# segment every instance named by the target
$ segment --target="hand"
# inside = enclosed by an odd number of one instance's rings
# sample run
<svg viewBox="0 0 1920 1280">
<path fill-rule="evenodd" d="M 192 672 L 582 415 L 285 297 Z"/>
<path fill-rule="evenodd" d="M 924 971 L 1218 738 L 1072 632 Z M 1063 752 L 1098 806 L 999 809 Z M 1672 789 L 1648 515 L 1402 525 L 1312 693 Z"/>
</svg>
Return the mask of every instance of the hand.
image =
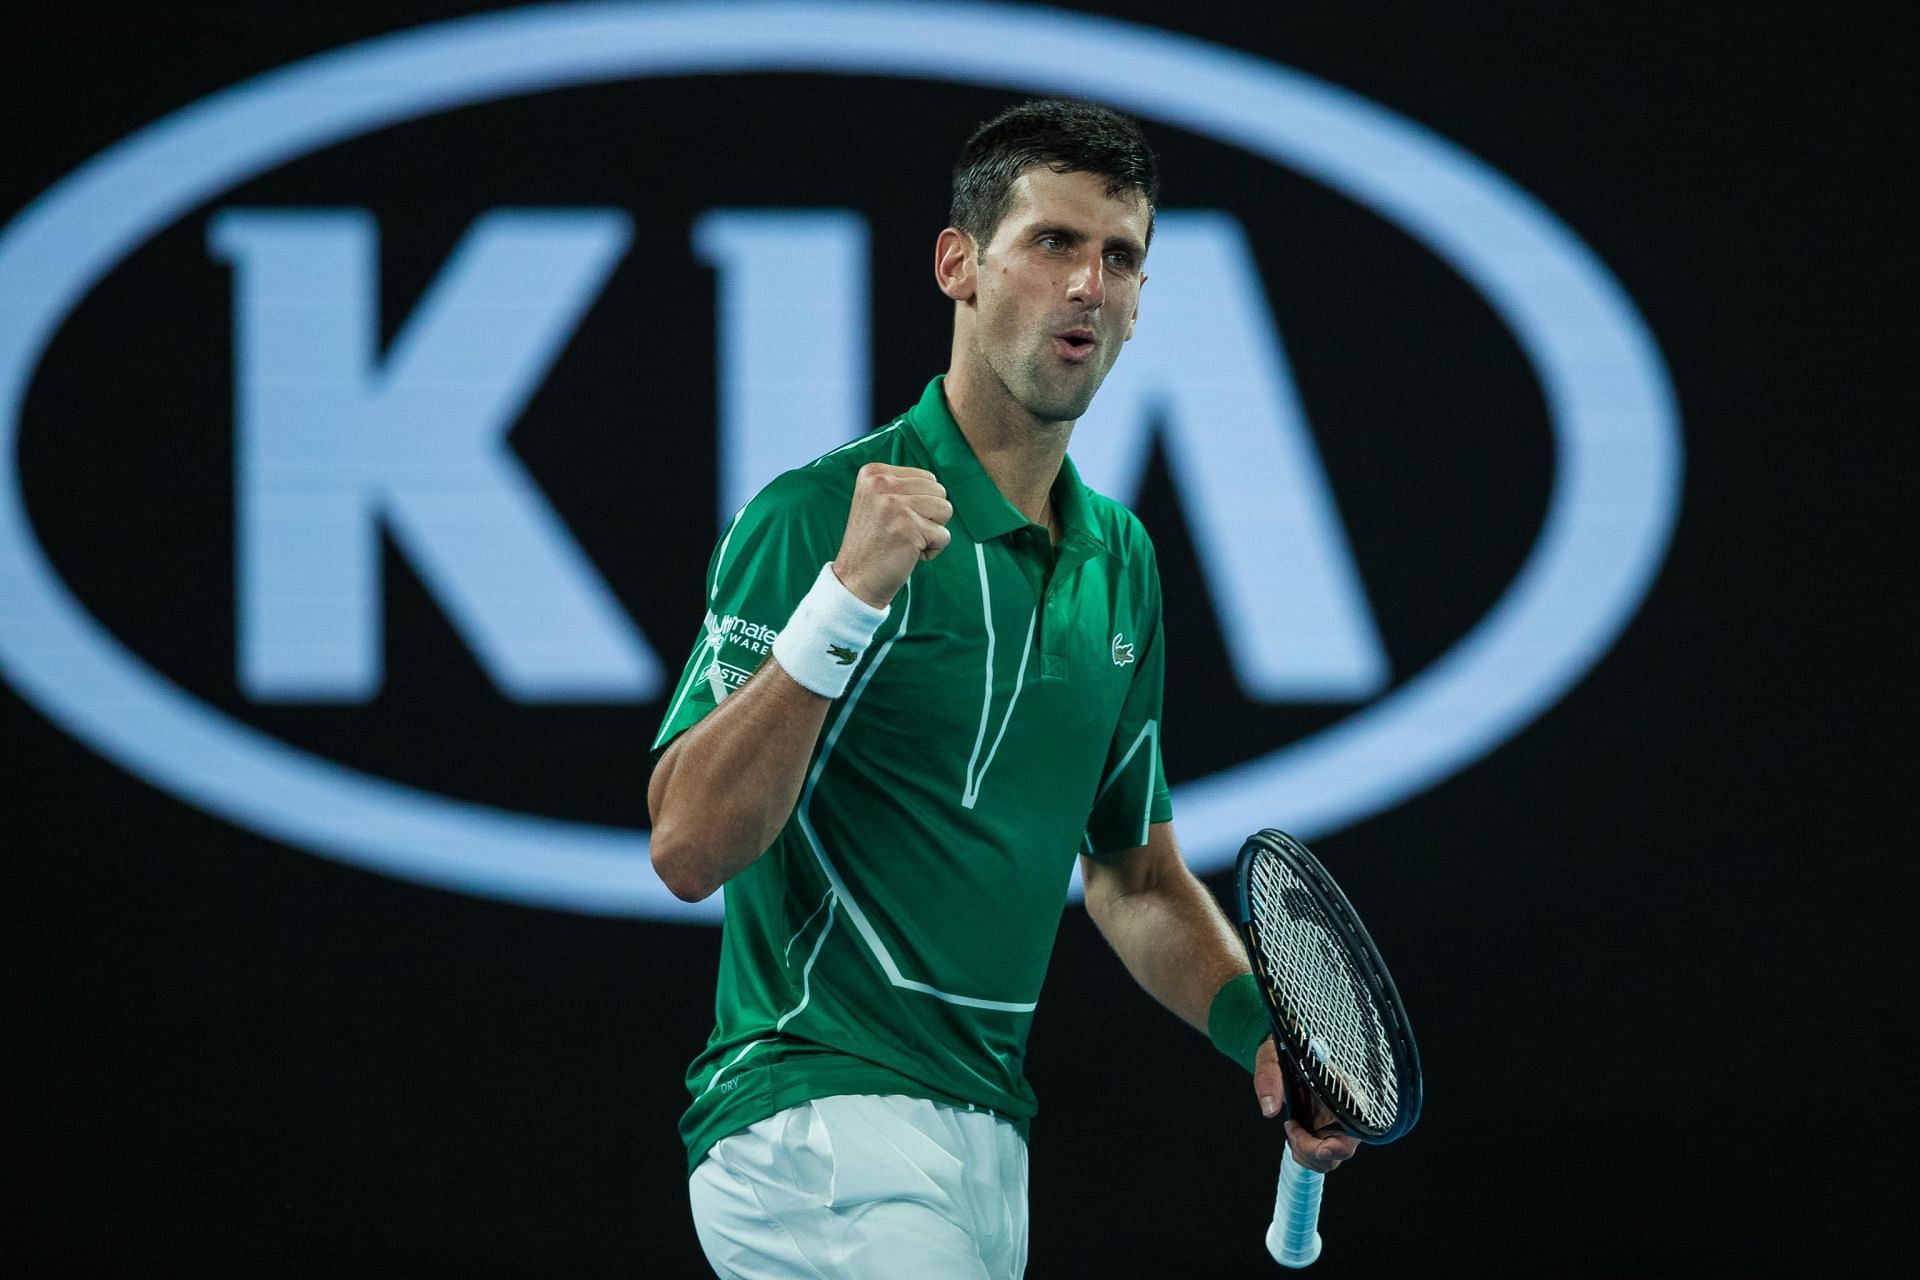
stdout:
<svg viewBox="0 0 1920 1280">
<path fill-rule="evenodd" d="M 1297 1104 L 1292 1115 L 1285 1122 L 1286 1137 L 1295 1159 L 1301 1166 L 1324 1173 L 1330 1172 L 1355 1154 L 1360 1146 L 1358 1139 L 1336 1128 L 1336 1118 L 1310 1089 L 1300 1085 L 1291 1094 L 1296 1103 L 1307 1103 L 1306 1125 L 1300 1124 L 1301 1110 Z M 1272 1040 L 1268 1038 L 1261 1044 L 1256 1056 L 1254 1084 L 1263 1115 L 1270 1119 L 1281 1113 L 1283 1099 L 1287 1098 L 1288 1073 L 1284 1071 Z"/>
<path fill-rule="evenodd" d="M 846 589 L 876 608 L 885 608 L 921 560 L 930 560 L 948 545 L 952 536 L 946 526 L 954 511 L 943 486 L 927 470 L 869 462 L 858 471 L 846 530 L 832 569 Z"/>
</svg>

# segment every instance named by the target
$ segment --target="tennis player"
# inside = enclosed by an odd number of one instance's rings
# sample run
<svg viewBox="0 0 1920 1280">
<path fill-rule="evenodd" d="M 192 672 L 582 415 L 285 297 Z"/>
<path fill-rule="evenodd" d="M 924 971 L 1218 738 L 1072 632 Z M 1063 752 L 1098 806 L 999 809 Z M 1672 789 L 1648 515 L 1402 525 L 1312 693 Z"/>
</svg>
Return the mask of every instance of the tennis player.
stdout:
<svg viewBox="0 0 1920 1280">
<path fill-rule="evenodd" d="M 1028 1033 L 1077 855 L 1090 914 L 1130 972 L 1151 994 L 1250 1070 L 1263 1114 L 1281 1115 L 1287 1096 L 1262 1007 L 1233 928 L 1178 854 L 1160 745 L 1164 649 L 1161 592 L 1150 538 L 1130 511 L 1085 487 L 1066 453 L 1072 432 L 1135 327 L 1158 190 L 1157 163 L 1134 122 L 1091 104 L 1046 100 L 1018 105 L 981 126 L 955 168 L 951 223 L 935 240 L 935 279 L 955 312 L 950 366 L 911 409 L 878 430 L 772 481 L 733 519 L 708 565 L 706 622 L 659 730 L 650 796 L 653 865 L 672 892 L 692 902 L 727 886 L 714 1032 L 686 1078 L 693 1100 L 682 1120 L 695 1225 L 710 1263 L 728 1280 L 804 1276 L 923 1280 L 1020 1276 L 1028 1253 L 1026 1132 L 1037 1103 L 1022 1069 Z M 1328 1171 L 1353 1154 L 1355 1141 L 1286 1119 L 1287 1138 L 1301 1164 Z"/>
</svg>

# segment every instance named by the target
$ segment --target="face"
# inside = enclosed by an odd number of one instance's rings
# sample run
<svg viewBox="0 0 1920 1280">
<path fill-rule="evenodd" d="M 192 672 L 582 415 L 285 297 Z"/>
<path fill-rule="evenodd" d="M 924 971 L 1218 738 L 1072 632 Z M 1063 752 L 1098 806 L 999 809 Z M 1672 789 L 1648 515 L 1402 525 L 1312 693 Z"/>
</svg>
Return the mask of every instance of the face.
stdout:
<svg viewBox="0 0 1920 1280">
<path fill-rule="evenodd" d="M 968 345 L 985 373 L 1038 422 L 1073 421 L 1084 413 L 1134 327 L 1141 288 L 1149 214 L 1143 197 L 1132 191 L 1109 197 L 1104 178 L 1081 172 L 1060 174 L 1042 166 L 1029 169 L 1015 181 L 1012 206 L 974 265 Z"/>
</svg>

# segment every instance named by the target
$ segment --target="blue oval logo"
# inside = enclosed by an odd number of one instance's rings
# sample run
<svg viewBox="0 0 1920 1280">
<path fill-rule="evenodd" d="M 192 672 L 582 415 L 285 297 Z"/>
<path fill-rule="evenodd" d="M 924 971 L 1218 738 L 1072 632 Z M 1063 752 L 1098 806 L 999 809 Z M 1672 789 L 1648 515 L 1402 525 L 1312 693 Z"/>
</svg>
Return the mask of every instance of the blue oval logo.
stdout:
<svg viewBox="0 0 1920 1280">
<path fill-rule="evenodd" d="M 199 702 L 136 657 L 81 605 L 53 570 L 28 521 L 15 459 L 21 409 L 38 361 L 66 318 L 105 275 L 155 234 L 217 194 L 328 145 L 456 107 L 579 85 L 650 76 L 777 71 L 899 76 L 1100 99 L 1138 116 L 1216 139 L 1304 174 L 1383 216 L 1452 267 L 1486 298 L 1512 331 L 1540 378 L 1555 435 L 1555 473 L 1543 528 L 1519 572 L 1492 609 L 1447 653 L 1390 693 L 1324 731 L 1176 790 L 1183 842 L 1198 872 L 1227 866 L 1246 832 L 1279 823 L 1309 839 L 1399 803 L 1484 755 L 1541 714 L 1593 666 L 1632 616 L 1662 561 L 1678 509 L 1682 458 L 1672 391 L 1654 342 L 1616 280 L 1571 231 L 1500 174 L 1418 125 L 1349 93 L 1252 56 L 1114 20 L 989 5 L 751 4 L 675 3 L 541 7 L 445 23 L 318 56 L 204 99 L 111 148 L 41 197 L 0 234 L 0 458 L 0 653 L 8 679 L 59 726 L 129 771 L 206 810 L 327 857 L 444 888 L 567 910 L 677 920 L 718 920 L 719 898 L 691 906 L 672 898 L 650 873 L 646 833 L 512 813 L 403 786 L 293 748 Z"/>
</svg>

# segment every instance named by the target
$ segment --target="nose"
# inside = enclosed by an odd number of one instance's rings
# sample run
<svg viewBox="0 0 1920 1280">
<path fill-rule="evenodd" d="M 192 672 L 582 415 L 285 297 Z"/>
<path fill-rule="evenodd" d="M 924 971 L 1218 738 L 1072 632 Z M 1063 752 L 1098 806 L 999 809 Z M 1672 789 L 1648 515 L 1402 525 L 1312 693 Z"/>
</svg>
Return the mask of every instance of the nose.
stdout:
<svg viewBox="0 0 1920 1280">
<path fill-rule="evenodd" d="M 1104 270 L 1101 252 L 1095 250 L 1082 258 L 1076 265 L 1068 281 L 1070 300 L 1079 306 L 1093 308 L 1100 306 L 1104 299 Z"/>
</svg>

